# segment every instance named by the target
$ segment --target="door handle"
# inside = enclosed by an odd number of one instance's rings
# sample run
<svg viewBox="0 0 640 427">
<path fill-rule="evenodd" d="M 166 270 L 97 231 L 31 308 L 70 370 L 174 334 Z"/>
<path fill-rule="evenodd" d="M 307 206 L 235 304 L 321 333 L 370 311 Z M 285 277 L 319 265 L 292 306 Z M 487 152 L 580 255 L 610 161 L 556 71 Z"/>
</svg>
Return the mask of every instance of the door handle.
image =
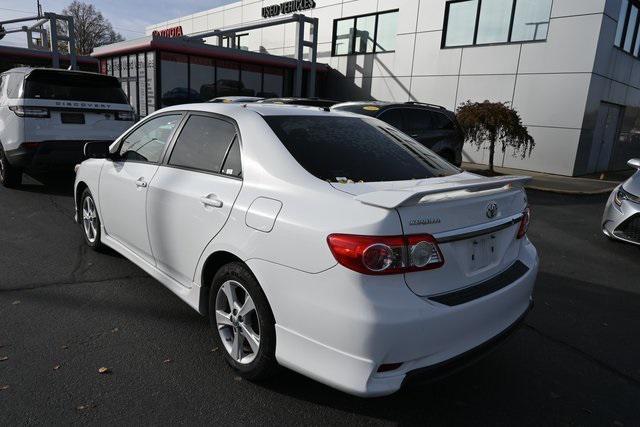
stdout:
<svg viewBox="0 0 640 427">
<path fill-rule="evenodd" d="M 203 205 L 208 207 L 221 208 L 223 207 L 223 201 L 217 198 L 218 197 L 214 194 L 209 194 L 209 195 L 201 197 L 200 200 Z"/>
<path fill-rule="evenodd" d="M 146 188 L 148 185 L 146 181 L 145 181 L 143 177 L 140 177 L 136 182 L 136 186 L 139 188 Z"/>
</svg>

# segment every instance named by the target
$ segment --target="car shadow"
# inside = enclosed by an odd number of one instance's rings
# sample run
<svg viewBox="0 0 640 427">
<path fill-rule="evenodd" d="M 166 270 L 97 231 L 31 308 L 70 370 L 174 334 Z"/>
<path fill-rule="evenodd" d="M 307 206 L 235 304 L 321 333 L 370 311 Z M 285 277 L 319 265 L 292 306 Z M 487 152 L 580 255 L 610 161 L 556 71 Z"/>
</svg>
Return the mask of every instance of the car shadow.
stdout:
<svg viewBox="0 0 640 427">
<path fill-rule="evenodd" d="M 73 187 L 75 176 L 73 172 L 34 172 L 28 171 L 23 174 L 22 184 L 15 189 L 20 191 L 45 194 L 59 196 L 64 196 L 73 197 Z"/>
</svg>

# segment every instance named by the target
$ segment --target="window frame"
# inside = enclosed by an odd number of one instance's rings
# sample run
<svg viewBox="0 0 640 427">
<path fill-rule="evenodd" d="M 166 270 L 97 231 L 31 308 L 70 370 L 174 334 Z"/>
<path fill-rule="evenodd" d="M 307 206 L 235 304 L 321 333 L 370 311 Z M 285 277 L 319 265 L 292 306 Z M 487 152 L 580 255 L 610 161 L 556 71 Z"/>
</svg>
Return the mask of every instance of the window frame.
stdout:
<svg viewBox="0 0 640 427">
<path fill-rule="evenodd" d="M 620 4 L 621 9 L 623 6 L 623 2 L 627 1 L 627 8 L 623 23 L 617 22 L 616 31 L 619 26 L 623 25 L 621 36 L 620 45 L 615 44 L 617 40 L 614 39 L 614 47 L 626 54 L 633 56 L 635 58 L 640 58 L 640 50 L 638 56 L 634 53 L 638 47 L 640 27 L 640 0 L 622 0 Z M 625 42 L 629 31 L 629 24 L 633 7 L 637 8 L 637 17 L 632 37 L 631 45 L 629 51 L 624 49 Z M 619 17 L 620 10 L 618 14 Z"/>
<path fill-rule="evenodd" d="M 242 181 L 244 176 L 243 157 L 243 145 L 239 127 L 236 121 L 230 117 L 215 113 L 193 110 L 185 110 L 183 119 L 173 133 L 159 164 L 159 166 L 216 176 Z M 219 172 L 214 172 L 210 170 L 205 170 L 197 168 L 168 164 L 179 136 L 191 116 L 202 116 L 217 119 L 231 124 L 235 130 L 235 138 L 233 138 L 226 148 Z M 241 176 L 239 177 L 222 173 L 225 164 L 232 146 L 236 140 L 238 143 L 240 154 L 240 166 Z"/>
<path fill-rule="evenodd" d="M 382 15 L 394 13 L 399 13 L 399 8 L 389 10 L 373 12 L 369 13 L 334 19 L 333 24 L 333 29 L 331 47 L 331 57 L 340 57 L 356 55 L 369 55 L 378 54 L 395 53 L 397 49 L 385 51 L 378 51 L 378 44 L 377 42 L 379 26 L 379 16 Z M 336 54 L 337 30 L 338 22 L 347 21 L 352 21 L 352 28 L 357 29 L 357 20 L 360 18 L 370 17 L 371 16 L 375 16 L 375 27 L 373 41 L 373 52 L 356 52 L 355 49 L 356 41 L 357 37 L 354 36 L 350 41 L 350 45 L 346 54 Z"/>
<path fill-rule="evenodd" d="M 117 152 L 112 160 L 115 164 L 116 162 L 127 163 L 137 163 L 155 165 L 161 165 L 166 155 L 168 147 L 171 145 L 176 136 L 176 131 L 184 124 L 186 115 L 184 111 L 168 111 L 155 115 L 149 115 L 139 122 L 128 132 L 117 140 Z M 174 116 L 176 115 L 181 116 L 177 125 L 173 130 L 166 143 L 161 153 L 158 161 L 154 162 L 130 159 L 126 159 L 120 156 L 120 151 L 125 140 L 136 131 L 149 122 L 155 119 L 166 116 Z"/>
<path fill-rule="evenodd" d="M 534 40 L 530 40 L 512 41 L 514 24 L 518 0 L 512 0 L 512 6 L 507 41 L 502 42 L 482 43 L 477 43 L 478 34 L 483 0 L 478 0 L 475 19 L 473 40 L 471 44 L 451 46 L 446 46 L 446 39 L 449 22 L 450 8 L 451 4 L 464 3 L 474 0 L 448 0 L 445 4 L 445 9 L 441 43 L 441 49 L 456 49 L 472 47 L 493 46 L 499 45 L 514 44 L 542 43 L 547 41 L 549 29 L 547 30 L 547 34 L 544 39 Z M 549 21 L 548 25 L 550 26 L 553 3 L 552 1 L 549 13 Z"/>
</svg>

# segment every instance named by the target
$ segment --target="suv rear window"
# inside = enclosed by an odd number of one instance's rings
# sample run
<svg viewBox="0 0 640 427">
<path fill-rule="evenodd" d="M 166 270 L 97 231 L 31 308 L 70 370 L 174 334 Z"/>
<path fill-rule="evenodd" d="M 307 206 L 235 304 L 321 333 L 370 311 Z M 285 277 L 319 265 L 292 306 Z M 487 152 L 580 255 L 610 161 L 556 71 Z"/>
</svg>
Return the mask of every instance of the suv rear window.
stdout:
<svg viewBox="0 0 640 427">
<path fill-rule="evenodd" d="M 367 118 L 324 116 L 265 116 L 265 120 L 298 163 L 317 178 L 331 182 L 342 182 L 348 180 L 360 182 L 398 181 L 446 176 L 461 173 L 458 169 L 445 162 L 432 152 L 391 127 L 382 125 L 379 121 Z"/>
<path fill-rule="evenodd" d="M 38 70 L 30 72 L 24 83 L 23 98 L 74 101 L 99 102 L 128 104 L 128 100 L 116 78 L 94 74 L 85 74 L 46 70 Z"/>
</svg>

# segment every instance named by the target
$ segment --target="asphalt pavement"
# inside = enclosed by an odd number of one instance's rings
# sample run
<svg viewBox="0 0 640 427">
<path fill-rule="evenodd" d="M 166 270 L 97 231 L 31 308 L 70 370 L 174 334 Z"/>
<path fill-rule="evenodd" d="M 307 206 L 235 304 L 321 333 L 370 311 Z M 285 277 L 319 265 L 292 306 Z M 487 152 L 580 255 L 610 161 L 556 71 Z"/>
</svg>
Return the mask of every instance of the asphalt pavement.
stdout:
<svg viewBox="0 0 640 427">
<path fill-rule="evenodd" d="M 541 269 L 535 293 L 536 305 L 524 324 L 507 342 L 476 364 L 436 382 L 412 387 L 389 397 L 368 400 L 349 396 L 287 370 L 270 382 L 257 384 L 240 379 L 227 367 L 215 345 L 209 323 L 148 275 L 114 252 L 96 253 L 84 247 L 80 228 L 72 220 L 71 177 L 45 181 L 47 186 L 30 179 L 20 190 L 0 190 L 0 425 L 49 424 L 209 424 L 217 422 L 232 425 L 259 424 L 336 425 L 351 424 L 542 425 L 553 424 L 631 426 L 640 424 L 640 248 L 610 241 L 600 233 L 599 223 L 606 196 L 572 196 L 529 191 L 534 219 L 529 234 L 541 254 Z M 410 340 L 411 331 L 403 331 Z"/>
</svg>

